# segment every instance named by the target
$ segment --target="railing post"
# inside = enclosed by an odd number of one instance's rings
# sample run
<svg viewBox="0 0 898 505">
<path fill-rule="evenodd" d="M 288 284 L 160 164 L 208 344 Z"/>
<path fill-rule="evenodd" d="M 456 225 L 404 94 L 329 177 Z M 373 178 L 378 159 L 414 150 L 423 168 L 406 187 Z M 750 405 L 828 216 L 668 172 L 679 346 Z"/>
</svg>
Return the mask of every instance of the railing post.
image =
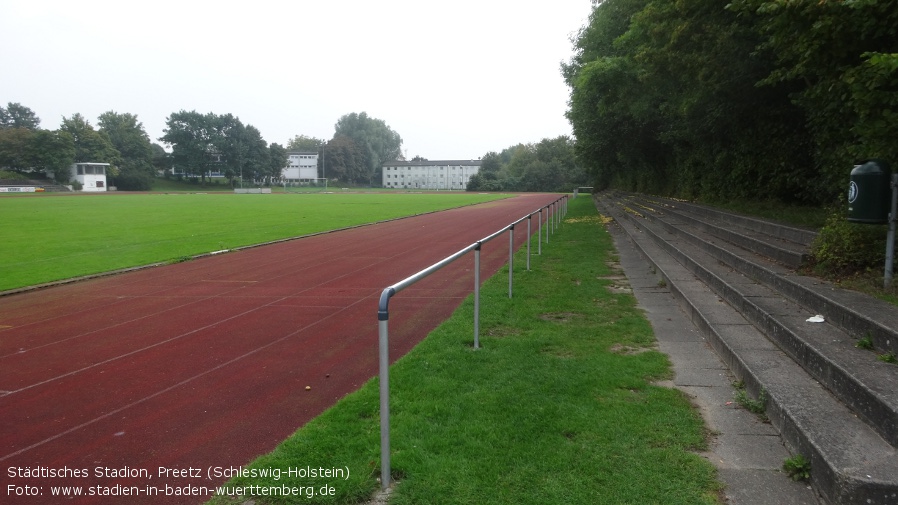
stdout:
<svg viewBox="0 0 898 505">
<path fill-rule="evenodd" d="M 552 217 L 550 212 L 551 204 L 546 207 L 547 211 L 546 226 L 546 242 L 548 245 L 549 241 L 549 236 L 551 225 L 551 217 Z"/>
<path fill-rule="evenodd" d="M 390 426 L 389 403 L 389 358 L 388 335 L 388 308 L 389 298 L 396 292 L 391 288 L 386 288 L 381 294 L 378 316 L 379 348 L 379 377 L 380 399 L 381 447 L 381 477 L 382 489 L 386 490 L 389 486 L 391 477 L 390 458 Z"/>
<path fill-rule="evenodd" d="M 898 174 L 893 174 L 891 180 L 891 187 L 892 191 L 890 212 L 888 216 L 889 227 L 887 232 L 886 253 L 883 287 L 887 290 L 891 285 L 893 278 L 894 250 L 896 223 L 898 216 Z"/>
<path fill-rule="evenodd" d="M 542 233 L 542 208 L 539 209 L 538 227 L 538 231 L 537 235 L 538 241 L 538 255 L 541 255 Z"/>
<path fill-rule="evenodd" d="M 514 238 L 514 223 L 509 228 L 509 260 L 508 264 L 509 268 L 508 285 L 508 297 L 512 299 L 512 290 L 513 268 L 513 260 Z"/>
<path fill-rule="evenodd" d="M 478 241 L 474 251 L 474 331 L 474 348 L 479 349 L 479 324 L 480 302 L 480 265 L 481 243 Z"/>
<path fill-rule="evenodd" d="M 552 220 L 550 232 L 553 236 L 555 232 L 556 221 L 557 217 L 557 208 L 555 204 L 557 202 L 552 202 L 551 206 L 552 208 L 551 218 Z"/>
<path fill-rule="evenodd" d="M 530 265 L 531 237 L 532 239 L 531 232 L 531 223 L 532 213 L 527 218 L 527 237 L 526 241 L 527 247 L 527 258 L 526 262 L 527 266 L 527 271 L 530 271 Z"/>
</svg>

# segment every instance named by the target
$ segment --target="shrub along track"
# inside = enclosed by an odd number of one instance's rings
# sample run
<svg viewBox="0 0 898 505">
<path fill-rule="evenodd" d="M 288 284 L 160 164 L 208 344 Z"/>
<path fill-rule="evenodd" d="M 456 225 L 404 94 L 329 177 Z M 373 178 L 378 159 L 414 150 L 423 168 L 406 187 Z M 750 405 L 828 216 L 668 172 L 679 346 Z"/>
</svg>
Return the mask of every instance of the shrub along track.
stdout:
<svg viewBox="0 0 898 505">
<path fill-rule="evenodd" d="M 377 373 L 377 303 L 381 290 L 556 199 L 558 195 L 523 195 L 509 199 L 270 245 L 0 298 L 0 461 L 3 467 L 88 469 L 89 478 L 11 477 L 5 470 L 0 484 L 39 486 L 46 501 L 52 486 L 205 486 L 215 486 L 227 479 L 159 478 L 158 468 L 202 468 L 203 477 L 209 467 L 237 467 L 266 452 L 312 418 Z M 398 294 L 391 306 L 391 358 L 398 359 L 452 312 L 473 287 L 473 258 L 465 258 Z M 485 279 L 508 261 L 508 238 L 483 245 L 481 275 Z M 155 478 L 95 478 L 96 468 L 146 470 Z M 206 498 L 167 498 L 142 495 L 128 498 L 128 503 L 199 503 Z M 4 497 L 4 503 L 36 503 L 33 497 Z M 109 498 L 96 497 L 75 503 L 109 503 Z M 524 243 L 526 232 L 515 233 L 517 247 Z"/>
</svg>

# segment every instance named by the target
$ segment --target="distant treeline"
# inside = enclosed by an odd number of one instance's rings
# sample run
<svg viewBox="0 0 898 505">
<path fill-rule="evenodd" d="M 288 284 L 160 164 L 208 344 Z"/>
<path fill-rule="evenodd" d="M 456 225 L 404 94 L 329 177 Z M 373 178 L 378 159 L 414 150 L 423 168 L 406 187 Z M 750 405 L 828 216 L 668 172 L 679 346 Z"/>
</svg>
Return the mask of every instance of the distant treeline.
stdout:
<svg viewBox="0 0 898 505">
<path fill-rule="evenodd" d="M 576 54 L 561 70 L 572 90 L 568 116 L 573 126 L 578 159 L 600 187 L 613 187 L 709 200 L 738 199 L 769 199 L 810 204 L 826 204 L 845 191 L 852 166 L 869 158 L 882 158 L 898 170 L 898 10 L 894 1 L 870 0 L 837 1 L 833 0 L 606 0 L 596 3 L 589 22 L 574 39 Z"/>
<path fill-rule="evenodd" d="M 480 172 L 471 178 L 467 186 L 467 191 L 565 192 L 569 192 L 576 187 L 589 185 L 591 178 L 576 161 L 574 143 L 567 135 L 554 138 L 545 138 L 538 143 L 518 144 L 507 148 L 498 153 L 494 151 L 488 152 L 482 157 Z"/>
</svg>

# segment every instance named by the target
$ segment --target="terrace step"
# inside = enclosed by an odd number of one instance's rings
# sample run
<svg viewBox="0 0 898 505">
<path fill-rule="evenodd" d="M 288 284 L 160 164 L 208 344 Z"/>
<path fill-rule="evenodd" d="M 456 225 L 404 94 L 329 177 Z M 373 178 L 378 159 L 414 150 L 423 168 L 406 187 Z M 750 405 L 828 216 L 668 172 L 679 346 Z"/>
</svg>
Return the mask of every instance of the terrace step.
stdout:
<svg viewBox="0 0 898 505">
<path fill-rule="evenodd" d="M 898 503 L 898 367 L 877 360 L 873 353 L 856 348 L 856 327 L 876 328 L 880 335 L 877 340 L 894 345 L 898 338 L 892 329 L 898 327 L 898 308 L 815 280 L 798 276 L 786 265 L 805 255 L 813 233 L 725 214 L 670 200 L 606 193 L 596 195 L 597 207 L 619 225 L 655 268 L 694 323 L 709 339 L 718 354 L 755 397 L 766 397 L 766 413 L 791 450 L 811 460 L 813 486 L 832 503 Z M 811 323 L 806 319 L 822 313 L 826 323 Z"/>
<path fill-rule="evenodd" d="M 53 183 L 49 183 L 46 181 L 28 180 L 0 179 L 0 186 L 11 187 L 30 187 L 43 188 L 44 191 L 49 192 L 70 192 L 71 190 L 65 186 Z"/>
</svg>

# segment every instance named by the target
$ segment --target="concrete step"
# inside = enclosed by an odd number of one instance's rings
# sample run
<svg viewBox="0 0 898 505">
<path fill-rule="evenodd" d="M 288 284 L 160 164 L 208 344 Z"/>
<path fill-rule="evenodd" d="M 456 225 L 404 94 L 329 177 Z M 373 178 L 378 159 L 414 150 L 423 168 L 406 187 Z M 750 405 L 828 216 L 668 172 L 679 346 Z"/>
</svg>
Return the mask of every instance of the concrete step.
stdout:
<svg viewBox="0 0 898 505">
<path fill-rule="evenodd" d="M 0 179 L 0 186 L 20 187 L 22 186 L 42 188 L 47 192 L 67 192 L 71 191 L 68 187 L 61 185 L 45 181 L 31 180 L 18 180 Z"/>
<path fill-rule="evenodd" d="M 660 223 L 673 233 L 677 230 L 690 231 L 682 236 L 699 246 L 718 260 L 727 264 L 753 279 L 768 286 L 799 304 L 815 312 L 857 339 L 869 337 L 878 351 L 898 354 L 898 307 L 864 294 L 842 289 L 828 282 L 816 278 L 797 275 L 792 267 L 785 266 L 764 256 L 763 251 L 746 247 L 746 242 L 739 244 L 722 239 L 716 240 L 722 234 L 706 232 L 704 225 L 697 227 L 673 214 L 651 210 L 646 207 L 635 205 L 633 195 L 618 195 L 619 199 L 639 209 L 646 218 Z M 722 227 L 737 235 L 744 231 L 740 224 L 745 218 L 697 205 L 690 205 L 694 209 L 705 209 L 719 217 L 724 216 Z M 771 231 L 776 223 L 764 222 L 772 241 L 779 242 L 779 236 L 803 231 L 784 226 L 782 231 Z M 728 215 L 733 216 L 731 221 L 724 218 Z"/>
<path fill-rule="evenodd" d="M 666 198 L 642 195 L 637 195 L 650 201 L 656 202 L 668 208 L 703 216 L 711 220 L 726 223 L 737 226 L 745 230 L 753 231 L 767 236 L 802 245 L 809 248 L 817 235 L 816 231 L 789 226 L 779 223 L 752 217 L 744 216 L 702 205 Z"/>
<path fill-rule="evenodd" d="M 603 193 L 596 199 L 601 212 L 612 217 L 650 261 L 698 328 L 704 332 L 718 353 L 753 395 L 766 398 L 766 413 L 791 450 L 812 460 L 813 486 L 832 503 L 898 503 L 898 461 L 895 446 L 895 378 L 898 368 L 875 360 L 870 353 L 854 348 L 852 338 L 830 324 L 806 322 L 806 318 L 816 313 L 705 252 L 697 242 L 704 240 L 721 241 L 714 235 L 691 227 L 686 238 L 679 229 L 692 226 L 667 214 L 661 223 L 655 209 L 634 209 L 633 201 Z M 764 265 L 775 274 L 789 273 L 783 269 Z M 752 253 L 745 251 L 738 254 L 745 262 Z M 835 361 L 827 357 L 840 354 Z"/>
<path fill-rule="evenodd" d="M 656 216 L 648 214 L 647 228 L 663 248 L 749 321 L 810 374 L 856 412 L 894 446 L 898 446 L 898 375 L 896 366 L 877 360 L 875 354 L 855 347 L 856 340 L 839 328 L 827 323 L 809 323 L 806 319 L 819 314 L 785 297 L 773 288 L 756 281 L 705 251 L 718 247 L 703 241 L 709 238 L 685 224 L 668 221 L 661 222 Z M 755 258 L 755 267 L 759 267 L 763 259 Z"/>
<path fill-rule="evenodd" d="M 790 268 L 797 269 L 805 264 L 809 256 L 809 248 L 816 234 L 810 231 L 778 225 L 767 221 L 755 220 L 705 207 L 656 198 L 649 198 L 635 195 L 628 198 L 635 204 L 654 213 L 660 213 L 678 219 L 694 228 L 771 259 Z"/>
</svg>

